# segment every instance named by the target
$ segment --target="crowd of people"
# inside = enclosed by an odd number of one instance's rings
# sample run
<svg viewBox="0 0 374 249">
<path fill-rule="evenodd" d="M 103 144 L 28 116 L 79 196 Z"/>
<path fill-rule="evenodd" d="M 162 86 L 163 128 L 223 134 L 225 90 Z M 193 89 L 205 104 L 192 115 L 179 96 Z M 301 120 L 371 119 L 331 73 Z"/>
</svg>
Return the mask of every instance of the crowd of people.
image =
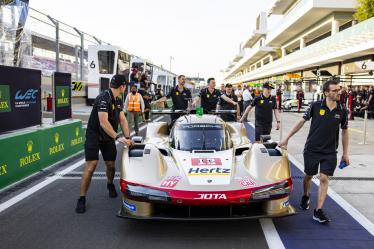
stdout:
<svg viewBox="0 0 374 249">
<path fill-rule="evenodd" d="M 356 117 L 364 117 L 365 110 L 369 111 L 368 112 L 368 119 L 374 119 L 374 86 L 357 86 L 353 87 L 351 86 L 346 87 L 348 88 L 344 87 L 341 90 L 340 102 L 348 108 L 349 112 L 349 119 L 352 120 Z"/>
</svg>

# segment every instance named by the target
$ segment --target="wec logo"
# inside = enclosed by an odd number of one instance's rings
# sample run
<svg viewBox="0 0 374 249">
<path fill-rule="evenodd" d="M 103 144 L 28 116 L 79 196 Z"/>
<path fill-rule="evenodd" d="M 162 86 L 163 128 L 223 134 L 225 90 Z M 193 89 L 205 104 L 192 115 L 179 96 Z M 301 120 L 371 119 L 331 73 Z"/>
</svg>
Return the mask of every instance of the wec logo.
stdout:
<svg viewBox="0 0 374 249">
<path fill-rule="evenodd" d="M 35 100 L 37 97 L 38 89 L 28 89 L 23 95 L 21 91 L 22 90 L 17 91 L 15 96 L 15 100 L 19 101 L 28 100 Z"/>
<path fill-rule="evenodd" d="M 194 199 L 211 200 L 217 200 L 224 199 L 226 200 L 227 198 L 225 194 L 198 194 L 199 196 L 194 198 Z"/>
</svg>

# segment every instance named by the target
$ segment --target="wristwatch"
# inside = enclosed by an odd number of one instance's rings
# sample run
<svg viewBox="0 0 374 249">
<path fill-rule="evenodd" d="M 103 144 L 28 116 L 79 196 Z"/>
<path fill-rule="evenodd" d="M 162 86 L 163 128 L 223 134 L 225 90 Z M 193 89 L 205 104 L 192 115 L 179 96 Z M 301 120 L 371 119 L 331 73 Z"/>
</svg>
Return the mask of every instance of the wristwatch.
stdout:
<svg viewBox="0 0 374 249">
<path fill-rule="evenodd" d="M 118 140 L 121 136 L 122 138 L 122 134 L 118 134 L 115 138 L 115 140 Z"/>
<path fill-rule="evenodd" d="M 280 121 L 277 121 L 277 123 L 280 123 Z"/>
</svg>

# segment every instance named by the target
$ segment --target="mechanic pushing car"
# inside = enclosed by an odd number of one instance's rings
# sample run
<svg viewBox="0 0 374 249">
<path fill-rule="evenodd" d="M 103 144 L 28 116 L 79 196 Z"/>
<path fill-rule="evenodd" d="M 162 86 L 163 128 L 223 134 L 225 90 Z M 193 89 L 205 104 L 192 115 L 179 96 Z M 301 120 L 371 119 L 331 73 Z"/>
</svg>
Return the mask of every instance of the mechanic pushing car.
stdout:
<svg viewBox="0 0 374 249">
<path fill-rule="evenodd" d="M 188 108 L 188 104 L 192 97 L 190 90 L 185 87 L 184 87 L 186 79 L 184 75 L 179 75 L 178 78 L 178 85 L 170 90 L 169 94 L 157 100 L 152 102 L 152 104 L 155 104 L 163 102 L 164 102 L 171 97 L 173 105 L 172 109 L 175 110 L 187 110 Z M 171 116 L 171 122 L 170 127 L 173 127 L 172 126 L 177 119 L 184 114 L 173 113 Z"/>
<path fill-rule="evenodd" d="M 236 103 L 238 99 L 237 100 L 237 96 L 233 93 L 233 89 L 231 84 L 229 83 L 228 82 L 225 86 L 225 97 L 229 98 L 231 101 L 229 102 L 227 101 L 223 98 L 220 99 L 217 106 L 217 109 L 228 110 L 237 110 L 236 116 L 235 118 L 235 114 L 221 114 L 221 117 L 224 121 L 229 122 L 235 122 L 235 121 L 240 119 L 240 110 L 239 105 L 232 103 Z"/>
<path fill-rule="evenodd" d="M 115 140 L 126 145 L 131 146 L 132 142 L 130 138 L 128 123 L 124 114 L 122 101 L 120 95 L 124 93 L 125 89 L 125 84 L 126 78 L 122 75 L 114 75 L 111 80 L 109 89 L 99 94 L 95 101 L 87 126 L 85 146 L 85 155 L 86 163 L 80 186 L 80 197 L 77 202 L 76 209 L 76 213 L 84 213 L 86 210 L 86 196 L 91 180 L 93 174 L 97 166 L 99 158 L 99 150 L 101 151 L 106 167 L 106 173 L 108 182 L 107 187 L 110 198 L 117 198 L 117 193 L 113 181 L 115 173 L 115 163 L 117 151 L 116 150 Z M 125 137 L 117 134 L 119 122 Z"/>
<path fill-rule="evenodd" d="M 201 101 L 201 106 L 205 111 L 210 112 L 216 110 L 218 101 L 222 98 L 223 99 L 227 102 L 231 103 L 232 105 L 236 106 L 238 103 L 234 101 L 225 95 L 221 93 L 221 91 L 217 89 L 215 89 L 216 83 L 215 79 L 210 77 L 207 81 L 208 87 L 202 89 L 200 92 L 195 98 L 192 104 L 192 106 L 196 106 L 196 105 L 200 99 Z"/>
<path fill-rule="evenodd" d="M 262 94 L 254 99 L 251 105 L 247 107 L 240 121 L 242 122 L 246 120 L 249 112 L 255 107 L 255 139 L 257 142 L 260 141 L 260 135 L 268 135 L 271 133 L 273 116 L 273 111 L 277 122 L 276 130 L 280 129 L 280 116 L 279 111 L 277 108 L 276 100 L 275 96 L 271 96 L 271 90 L 275 88 L 271 82 L 265 82 L 263 85 L 263 90 Z"/>
<path fill-rule="evenodd" d="M 339 142 L 339 125 L 342 130 L 342 138 L 343 154 L 340 162 L 349 165 L 348 146 L 349 138 L 348 129 L 348 110 L 339 103 L 340 97 L 340 88 L 337 81 L 330 80 L 323 84 L 323 93 L 325 97 L 323 100 L 312 103 L 309 107 L 300 121 L 295 125 L 287 136 L 279 143 L 279 147 L 286 147 L 290 138 L 301 129 L 306 121 L 312 119 L 308 137 L 304 149 L 304 163 L 305 167 L 304 188 L 304 194 L 302 197 L 300 207 L 304 210 L 309 209 L 309 200 L 312 176 L 318 174 L 319 167 L 320 181 L 316 208 L 314 211 L 313 219 L 321 223 L 328 223 L 330 220 L 322 210 L 327 195 L 328 187 L 328 177 L 333 176 L 337 163 L 337 150 Z"/>
</svg>

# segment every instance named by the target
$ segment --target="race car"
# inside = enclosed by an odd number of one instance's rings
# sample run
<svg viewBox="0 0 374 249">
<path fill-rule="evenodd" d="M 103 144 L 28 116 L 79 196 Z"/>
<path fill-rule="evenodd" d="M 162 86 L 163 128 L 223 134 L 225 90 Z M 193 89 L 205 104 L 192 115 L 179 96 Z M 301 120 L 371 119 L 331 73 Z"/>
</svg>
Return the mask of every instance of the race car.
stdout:
<svg viewBox="0 0 374 249">
<path fill-rule="evenodd" d="M 287 151 L 279 149 L 275 143 L 264 137 L 264 143 L 250 143 L 244 125 L 238 122 L 224 122 L 218 115 L 189 113 L 177 119 L 170 130 L 166 122 L 157 122 L 149 123 L 144 141 L 138 139 L 133 147 L 124 149 L 122 157 L 120 184 L 122 195 L 122 204 L 117 216 L 122 217 L 140 219 L 176 219 L 184 220 L 237 219 L 284 216 L 294 214 L 296 210 L 290 205 L 289 198 L 292 187 Z"/>
</svg>

